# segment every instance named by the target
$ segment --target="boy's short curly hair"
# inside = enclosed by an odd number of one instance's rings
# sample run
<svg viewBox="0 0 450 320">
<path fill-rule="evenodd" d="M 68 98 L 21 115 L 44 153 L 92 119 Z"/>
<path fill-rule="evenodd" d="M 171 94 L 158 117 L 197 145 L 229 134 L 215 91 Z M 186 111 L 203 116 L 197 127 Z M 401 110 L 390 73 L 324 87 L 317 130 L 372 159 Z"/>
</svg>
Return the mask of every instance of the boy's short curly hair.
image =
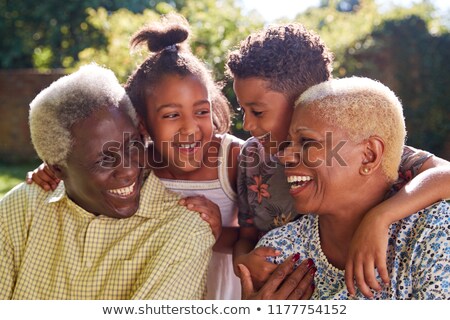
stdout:
<svg viewBox="0 0 450 320">
<path fill-rule="evenodd" d="M 331 53 L 318 35 L 298 23 L 283 25 L 273 25 L 265 29 L 250 35 L 241 43 L 239 48 L 229 54 L 227 65 L 227 71 L 230 76 L 240 78 L 258 77 L 269 82 L 269 89 L 283 93 L 293 103 L 301 93 L 311 86 L 327 80 L 331 77 L 333 57 Z"/>
<path fill-rule="evenodd" d="M 383 139 L 385 143 L 384 155 L 381 164 L 383 171 L 391 183 L 398 178 L 398 171 L 406 135 L 406 131 L 402 105 L 398 98 L 388 87 L 377 81 L 362 77 L 347 78 L 330 80 L 314 86 L 304 92 L 296 102 L 296 108 L 302 108 L 310 110 L 328 123 L 345 131 L 351 141 L 358 142 L 373 136 L 377 136 Z"/>
<path fill-rule="evenodd" d="M 103 108 L 121 108 L 128 113 L 134 124 L 138 125 L 137 115 L 128 97 L 112 71 L 94 64 L 81 67 L 78 71 L 57 80 L 38 94 L 30 104 L 29 121 L 32 142 L 39 157 L 48 164 L 65 166 L 73 141 L 71 127 L 79 121 L 87 118 L 94 112 Z"/>
</svg>

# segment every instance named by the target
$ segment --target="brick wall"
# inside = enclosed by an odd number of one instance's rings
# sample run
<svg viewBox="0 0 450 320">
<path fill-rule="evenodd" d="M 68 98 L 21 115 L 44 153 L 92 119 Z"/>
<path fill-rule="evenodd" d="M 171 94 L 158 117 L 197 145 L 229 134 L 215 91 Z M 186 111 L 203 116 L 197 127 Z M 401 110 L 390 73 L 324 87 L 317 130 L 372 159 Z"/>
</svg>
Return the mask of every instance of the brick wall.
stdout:
<svg viewBox="0 0 450 320">
<path fill-rule="evenodd" d="M 0 70 L 0 161 L 8 163 L 28 162 L 37 158 L 31 142 L 28 124 L 28 118 L 29 104 L 39 92 L 64 74 L 62 70 L 57 70 L 47 73 L 40 73 L 35 70 Z"/>
</svg>

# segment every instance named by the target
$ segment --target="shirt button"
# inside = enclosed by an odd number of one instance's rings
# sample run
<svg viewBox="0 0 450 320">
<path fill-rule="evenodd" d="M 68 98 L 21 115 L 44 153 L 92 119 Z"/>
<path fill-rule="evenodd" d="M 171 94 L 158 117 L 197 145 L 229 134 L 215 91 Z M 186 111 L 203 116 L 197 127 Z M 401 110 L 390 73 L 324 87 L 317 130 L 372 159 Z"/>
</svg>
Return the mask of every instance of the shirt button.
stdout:
<svg viewBox="0 0 450 320">
<path fill-rule="evenodd" d="M 86 267 L 91 268 L 92 266 L 93 265 L 91 260 L 87 260 L 89 261 L 86 261 Z"/>
</svg>

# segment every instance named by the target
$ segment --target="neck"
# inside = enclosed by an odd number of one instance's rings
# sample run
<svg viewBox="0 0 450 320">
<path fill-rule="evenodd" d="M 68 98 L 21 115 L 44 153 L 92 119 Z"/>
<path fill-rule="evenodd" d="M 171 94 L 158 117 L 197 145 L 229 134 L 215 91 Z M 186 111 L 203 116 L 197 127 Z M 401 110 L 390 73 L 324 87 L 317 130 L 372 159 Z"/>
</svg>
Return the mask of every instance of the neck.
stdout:
<svg viewBox="0 0 450 320">
<path fill-rule="evenodd" d="M 329 262 L 340 270 L 344 270 L 349 248 L 354 234 L 367 212 L 383 201 L 387 189 L 386 184 L 383 180 L 382 183 L 368 185 L 356 192 L 352 194 L 353 201 L 349 201 L 348 197 L 346 198 L 347 202 L 343 207 L 329 214 L 320 214 L 319 221 L 319 232 L 322 250 Z"/>
</svg>

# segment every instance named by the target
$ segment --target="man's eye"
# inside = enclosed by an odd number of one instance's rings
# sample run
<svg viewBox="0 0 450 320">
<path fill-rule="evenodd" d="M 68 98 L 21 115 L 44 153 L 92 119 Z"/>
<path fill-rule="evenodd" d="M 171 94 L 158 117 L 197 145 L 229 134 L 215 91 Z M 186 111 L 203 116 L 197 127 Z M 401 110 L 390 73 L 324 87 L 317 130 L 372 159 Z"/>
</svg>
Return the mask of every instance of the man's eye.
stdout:
<svg viewBox="0 0 450 320">
<path fill-rule="evenodd" d="M 104 155 L 96 164 L 100 167 L 108 167 L 113 166 L 116 160 L 113 156 Z"/>
<path fill-rule="evenodd" d="M 264 112 L 252 111 L 253 114 L 257 117 L 261 116 L 263 113 Z"/>
</svg>

